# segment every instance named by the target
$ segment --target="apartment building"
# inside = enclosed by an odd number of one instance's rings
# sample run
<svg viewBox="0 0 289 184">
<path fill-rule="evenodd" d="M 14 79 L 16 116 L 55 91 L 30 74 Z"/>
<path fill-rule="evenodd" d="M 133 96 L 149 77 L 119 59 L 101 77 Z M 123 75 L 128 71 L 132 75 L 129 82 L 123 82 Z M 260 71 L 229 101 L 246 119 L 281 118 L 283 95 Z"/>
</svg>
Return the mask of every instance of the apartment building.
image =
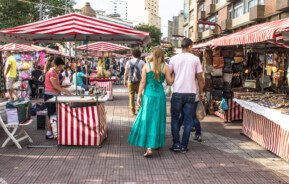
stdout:
<svg viewBox="0 0 289 184">
<path fill-rule="evenodd" d="M 187 21 L 188 25 L 184 24 L 185 29 L 188 28 L 188 30 L 192 35 L 189 36 L 196 42 L 200 42 L 205 41 L 217 36 L 221 33 L 224 34 L 234 32 L 249 26 L 261 23 L 285 18 L 289 16 L 289 1 L 285 0 L 189 0 L 189 16 Z M 211 23 L 215 23 L 220 26 L 207 25 L 203 24 L 198 24 L 200 20 Z"/>
<path fill-rule="evenodd" d="M 161 18 L 159 16 L 159 0 L 145 0 L 145 7 L 147 19 L 147 22 L 151 25 L 153 25 L 161 29 Z"/>
<path fill-rule="evenodd" d="M 173 46 L 179 48 L 177 47 L 181 47 L 181 43 L 180 36 L 184 36 L 184 26 L 183 28 L 184 20 L 184 11 L 182 11 L 176 16 L 174 16 L 172 21 L 169 20 L 168 23 L 168 42 L 172 43 Z"/>
<path fill-rule="evenodd" d="M 128 5 L 127 1 L 123 0 L 110 0 L 109 3 L 109 8 L 107 12 L 108 14 L 113 15 L 119 14 L 117 15 L 119 15 L 121 19 L 126 20 L 128 19 Z"/>
</svg>

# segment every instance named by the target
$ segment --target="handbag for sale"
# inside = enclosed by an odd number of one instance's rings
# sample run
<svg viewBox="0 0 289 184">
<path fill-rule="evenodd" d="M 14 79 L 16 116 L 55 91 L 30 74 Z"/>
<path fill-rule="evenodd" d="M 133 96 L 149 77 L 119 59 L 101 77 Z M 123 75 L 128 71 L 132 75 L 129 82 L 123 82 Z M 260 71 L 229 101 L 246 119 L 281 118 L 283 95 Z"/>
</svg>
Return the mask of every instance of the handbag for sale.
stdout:
<svg viewBox="0 0 289 184">
<path fill-rule="evenodd" d="M 245 80 L 244 85 L 245 88 L 251 88 L 256 89 L 256 80 Z"/>
<path fill-rule="evenodd" d="M 223 92 L 223 97 L 227 99 L 232 99 L 233 97 L 233 92 Z"/>
<path fill-rule="evenodd" d="M 271 86 L 272 84 L 272 82 L 270 76 L 264 76 L 264 77 L 263 81 L 262 78 L 259 79 L 259 83 L 262 89 L 263 88 L 267 88 Z"/>
<path fill-rule="evenodd" d="M 212 93 L 212 99 L 214 100 L 221 101 L 223 96 L 223 91 L 221 90 L 214 90 Z"/>
<path fill-rule="evenodd" d="M 216 68 L 223 68 L 224 66 L 224 58 L 222 57 L 215 57 L 214 55 L 213 60 L 213 67 Z"/>
<path fill-rule="evenodd" d="M 213 77 L 212 80 L 213 85 L 214 89 L 223 89 L 223 82 L 224 84 L 223 79 L 222 77 Z"/>
<path fill-rule="evenodd" d="M 242 83 L 241 77 L 240 76 L 238 77 L 233 77 L 232 81 L 231 85 L 232 83 L 232 87 L 240 87 Z"/>
<path fill-rule="evenodd" d="M 229 108 L 227 98 L 224 98 L 223 96 L 221 103 L 220 102 L 220 107 L 223 111 L 227 111 Z"/>
<path fill-rule="evenodd" d="M 209 92 L 213 90 L 213 85 L 211 75 L 207 74 L 205 74 L 205 91 L 209 91 Z"/>
<path fill-rule="evenodd" d="M 231 92 L 232 90 L 231 83 L 225 82 L 223 84 L 223 91 L 226 92 Z"/>
<path fill-rule="evenodd" d="M 215 67 L 211 73 L 212 76 L 217 77 L 223 76 L 223 68 L 218 68 L 216 69 Z"/>
<path fill-rule="evenodd" d="M 231 83 L 232 82 L 233 74 L 231 73 L 224 73 L 223 76 L 224 82 Z"/>
<path fill-rule="evenodd" d="M 235 51 L 235 57 L 242 57 L 243 55 L 243 51 Z"/>
<path fill-rule="evenodd" d="M 205 73 L 209 73 L 213 72 L 214 67 L 211 65 L 206 65 L 205 69 Z"/>
<path fill-rule="evenodd" d="M 230 68 L 231 69 L 234 62 L 235 61 L 230 58 L 224 58 L 224 68 Z"/>
<path fill-rule="evenodd" d="M 205 65 L 212 65 L 212 63 L 213 55 L 211 50 L 205 50 L 204 53 L 204 57 Z"/>
<path fill-rule="evenodd" d="M 243 57 L 234 57 L 234 63 L 241 63 L 245 60 L 244 59 Z"/>
<path fill-rule="evenodd" d="M 213 49 L 213 56 L 216 57 L 214 56 L 219 57 L 221 56 L 221 49 L 220 48 L 217 48 Z"/>
<path fill-rule="evenodd" d="M 223 71 L 223 73 L 233 73 L 233 72 L 232 68 L 224 68 Z"/>
<path fill-rule="evenodd" d="M 243 64 L 233 64 L 233 68 L 232 66 L 233 72 L 238 72 L 243 70 Z"/>
<path fill-rule="evenodd" d="M 231 58 L 234 57 L 234 52 L 231 50 L 222 50 L 221 53 L 223 57 L 227 57 Z"/>
</svg>

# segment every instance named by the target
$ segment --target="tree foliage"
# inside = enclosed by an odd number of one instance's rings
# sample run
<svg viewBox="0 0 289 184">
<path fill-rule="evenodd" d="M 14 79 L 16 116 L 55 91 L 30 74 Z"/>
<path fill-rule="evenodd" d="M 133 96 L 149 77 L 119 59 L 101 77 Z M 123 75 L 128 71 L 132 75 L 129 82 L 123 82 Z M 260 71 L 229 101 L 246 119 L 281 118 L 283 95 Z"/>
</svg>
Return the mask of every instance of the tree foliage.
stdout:
<svg viewBox="0 0 289 184">
<path fill-rule="evenodd" d="M 0 29 L 8 28 L 17 26 L 34 22 L 39 20 L 39 13 L 40 7 L 39 0 L 0 0 Z M 56 17 L 56 16 L 65 14 L 65 2 L 67 2 L 67 9 L 71 11 L 75 3 L 73 0 L 43 0 L 43 18 L 47 18 Z"/>
<path fill-rule="evenodd" d="M 160 29 L 155 26 L 150 25 L 146 24 L 140 24 L 136 26 L 135 29 L 142 31 L 148 32 L 150 33 L 151 41 L 152 41 L 147 47 L 150 51 L 150 47 L 151 49 L 152 47 L 160 45 L 161 38 L 162 34 Z"/>
</svg>

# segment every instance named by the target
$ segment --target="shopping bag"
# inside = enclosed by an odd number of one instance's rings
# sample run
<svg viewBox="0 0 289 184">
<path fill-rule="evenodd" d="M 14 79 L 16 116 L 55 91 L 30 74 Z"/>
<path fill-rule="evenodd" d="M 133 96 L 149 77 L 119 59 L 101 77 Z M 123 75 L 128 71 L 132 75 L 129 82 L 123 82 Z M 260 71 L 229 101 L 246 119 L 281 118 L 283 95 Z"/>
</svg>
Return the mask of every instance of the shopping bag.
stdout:
<svg viewBox="0 0 289 184">
<path fill-rule="evenodd" d="M 205 118 L 206 114 L 206 112 L 203 102 L 199 101 L 201 102 L 198 102 L 196 113 L 196 116 L 198 120 L 203 120 Z"/>
<path fill-rule="evenodd" d="M 224 111 L 227 111 L 229 109 L 227 100 L 224 98 L 222 98 L 222 100 L 220 104 L 220 108 Z"/>
</svg>

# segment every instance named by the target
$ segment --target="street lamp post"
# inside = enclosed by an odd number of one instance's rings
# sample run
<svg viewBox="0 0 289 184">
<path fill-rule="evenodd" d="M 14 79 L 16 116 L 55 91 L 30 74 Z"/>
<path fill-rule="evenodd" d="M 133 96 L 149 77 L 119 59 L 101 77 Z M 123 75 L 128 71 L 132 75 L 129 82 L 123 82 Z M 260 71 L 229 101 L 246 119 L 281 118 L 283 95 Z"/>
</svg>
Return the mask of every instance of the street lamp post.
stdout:
<svg viewBox="0 0 289 184">
<path fill-rule="evenodd" d="M 222 34 L 223 31 L 220 25 L 215 22 L 212 22 L 203 20 L 199 20 L 198 23 L 198 25 L 204 25 L 213 26 L 217 26 L 219 29 L 220 30 L 220 34 Z"/>
</svg>

